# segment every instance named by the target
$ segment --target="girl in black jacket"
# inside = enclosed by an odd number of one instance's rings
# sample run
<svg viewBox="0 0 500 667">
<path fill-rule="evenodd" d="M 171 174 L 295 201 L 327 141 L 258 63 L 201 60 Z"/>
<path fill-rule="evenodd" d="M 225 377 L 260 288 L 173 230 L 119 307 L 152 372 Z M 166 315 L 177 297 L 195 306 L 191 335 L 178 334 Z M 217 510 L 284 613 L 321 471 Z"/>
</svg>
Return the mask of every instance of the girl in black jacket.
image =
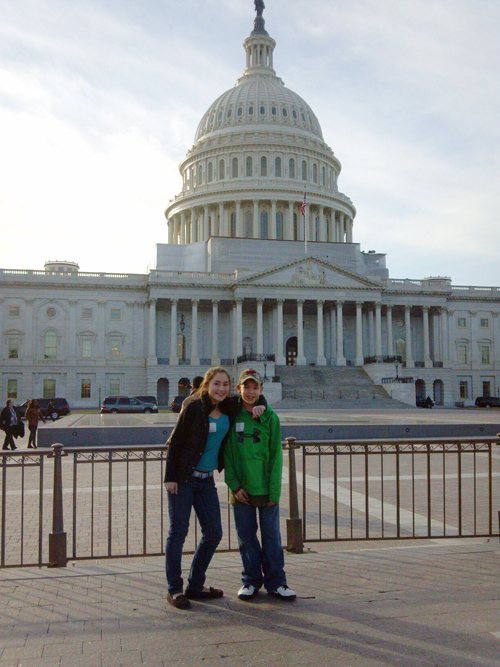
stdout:
<svg viewBox="0 0 500 667">
<path fill-rule="evenodd" d="M 208 566 L 222 537 L 222 526 L 219 501 L 212 471 L 223 469 L 224 445 L 239 408 L 238 399 L 229 396 L 231 380 L 226 369 L 215 366 L 207 371 L 197 396 L 186 400 L 177 423 L 169 438 L 165 478 L 165 487 L 168 492 L 168 505 L 170 525 L 166 546 L 166 572 L 168 587 L 167 601 L 175 607 L 181 609 L 190 608 L 189 599 L 202 599 L 222 597 L 224 591 L 204 586 Z M 181 568 L 182 549 L 188 532 L 191 510 L 193 506 L 200 524 L 202 535 L 193 559 L 186 590 L 184 595 Z M 254 407 L 256 418 L 265 410 L 265 404 Z"/>
</svg>

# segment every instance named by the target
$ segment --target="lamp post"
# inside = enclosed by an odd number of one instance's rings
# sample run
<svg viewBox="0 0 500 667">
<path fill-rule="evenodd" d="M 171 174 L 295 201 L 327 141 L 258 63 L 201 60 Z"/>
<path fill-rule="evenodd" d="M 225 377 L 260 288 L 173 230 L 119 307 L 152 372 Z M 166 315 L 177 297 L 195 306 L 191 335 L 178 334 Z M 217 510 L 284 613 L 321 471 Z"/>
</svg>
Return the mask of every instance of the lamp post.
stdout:
<svg viewBox="0 0 500 667">
<path fill-rule="evenodd" d="M 399 360 L 395 362 L 396 376 L 396 382 L 399 382 L 399 376 L 398 372 L 399 366 L 400 365 Z"/>
<path fill-rule="evenodd" d="M 267 372 L 267 364 L 268 363 L 264 362 L 264 375 L 263 382 L 268 381 Z"/>
</svg>

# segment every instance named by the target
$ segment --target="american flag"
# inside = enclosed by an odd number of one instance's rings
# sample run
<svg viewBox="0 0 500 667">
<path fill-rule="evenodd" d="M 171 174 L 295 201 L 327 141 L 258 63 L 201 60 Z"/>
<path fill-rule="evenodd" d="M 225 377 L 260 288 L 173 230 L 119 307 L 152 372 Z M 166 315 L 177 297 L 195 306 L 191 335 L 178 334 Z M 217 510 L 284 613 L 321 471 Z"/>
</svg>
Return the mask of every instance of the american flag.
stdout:
<svg viewBox="0 0 500 667">
<path fill-rule="evenodd" d="M 305 218 L 306 200 L 306 193 L 305 191 L 303 201 L 301 207 L 301 213 L 304 218 Z"/>
</svg>

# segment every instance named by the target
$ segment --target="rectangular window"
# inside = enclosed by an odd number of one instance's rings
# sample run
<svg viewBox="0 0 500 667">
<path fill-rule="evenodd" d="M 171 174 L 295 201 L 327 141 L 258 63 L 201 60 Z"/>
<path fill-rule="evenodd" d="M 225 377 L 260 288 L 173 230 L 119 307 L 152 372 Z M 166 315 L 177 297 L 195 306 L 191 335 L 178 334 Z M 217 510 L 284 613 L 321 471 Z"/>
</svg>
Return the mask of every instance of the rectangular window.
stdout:
<svg viewBox="0 0 500 667">
<path fill-rule="evenodd" d="M 460 328 L 465 328 L 466 326 L 466 318 L 460 317 L 459 317 L 457 321 L 457 326 Z"/>
<path fill-rule="evenodd" d="M 17 399 L 18 397 L 18 380 L 16 379 L 8 379 L 7 382 L 7 398 L 10 399 Z"/>
<path fill-rule="evenodd" d="M 50 399 L 55 398 L 56 390 L 56 381 L 52 379 L 43 379 L 43 398 Z"/>
<path fill-rule="evenodd" d="M 480 327 L 483 328 L 488 328 L 489 326 L 489 320 L 486 318 L 481 318 L 480 321 Z"/>
<path fill-rule="evenodd" d="M 82 358 L 92 358 L 93 346 L 93 341 L 87 339 L 86 341 L 85 338 L 82 342 Z"/>
<path fill-rule="evenodd" d="M 121 320 L 121 309 L 111 309 L 110 314 L 111 321 L 112 320 Z"/>
<path fill-rule="evenodd" d="M 46 331 L 44 338 L 44 359 L 53 359 L 57 358 L 57 334 L 53 331 Z"/>
<path fill-rule="evenodd" d="M 482 396 L 485 397 L 490 397 L 491 395 L 491 382 L 489 381 L 483 381 L 482 384 L 483 389 L 482 392 Z"/>
<path fill-rule="evenodd" d="M 83 308 L 82 311 L 82 319 L 92 319 L 93 317 L 93 309 L 91 308 Z"/>
<path fill-rule="evenodd" d="M 20 317 L 20 307 L 18 306 L 9 306 L 9 317 L 13 318 L 17 318 Z"/>
<path fill-rule="evenodd" d="M 483 346 L 480 346 L 481 356 L 481 363 L 484 364 L 490 364 L 490 350 L 489 346 L 485 345 L 481 345 Z"/>
<path fill-rule="evenodd" d="M 110 395 L 112 396 L 116 396 L 120 394 L 120 380 L 118 379 L 111 379 L 110 382 Z"/>
<path fill-rule="evenodd" d="M 110 359 L 113 360 L 119 360 L 121 357 L 121 344 L 119 340 L 111 340 L 110 345 Z"/>
<path fill-rule="evenodd" d="M 463 399 L 467 399 L 469 398 L 468 387 L 468 382 L 464 380 L 463 379 L 460 383 L 459 387 L 460 391 L 460 398 Z"/>
<path fill-rule="evenodd" d="M 465 345 L 458 345 L 458 363 L 463 364 L 467 364 L 468 362 L 467 346 Z"/>
<path fill-rule="evenodd" d="M 8 341 L 8 358 L 11 359 L 18 359 L 19 357 L 19 339 L 17 338 L 9 338 Z"/>
<path fill-rule="evenodd" d="M 89 379 L 82 379 L 81 382 L 81 398 L 83 399 L 87 398 L 91 398 L 91 380 Z"/>
</svg>

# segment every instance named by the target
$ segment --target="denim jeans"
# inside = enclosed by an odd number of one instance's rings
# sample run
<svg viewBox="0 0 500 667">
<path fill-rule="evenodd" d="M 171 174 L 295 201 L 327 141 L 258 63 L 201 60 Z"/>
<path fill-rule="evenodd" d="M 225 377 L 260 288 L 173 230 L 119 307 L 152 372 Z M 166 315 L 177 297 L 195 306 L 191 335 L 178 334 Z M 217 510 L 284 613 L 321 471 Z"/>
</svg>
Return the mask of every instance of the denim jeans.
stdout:
<svg viewBox="0 0 500 667">
<path fill-rule="evenodd" d="M 257 508 L 247 505 L 234 505 L 234 515 L 240 553 L 243 565 L 242 580 L 243 584 L 255 586 L 258 590 L 263 584 L 267 591 L 275 591 L 278 587 L 286 585 L 286 575 L 284 569 L 284 557 L 281 540 L 279 520 L 279 505 Z M 257 513 L 258 511 L 262 543 L 262 548 L 257 536 Z"/>
<path fill-rule="evenodd" d="M 194 555 L 188 580 L 188 587 L 193 591 L 202 591 L 206 577 L 206 571 L 217 548 L 222 538 L 222 531 L 220 507 L 217 491 L 213 477 L 202 479 L 192 477 L 187 482 L 179 483 L 177 494 L 168 493 L 168 507 L 170 522 L 170 526 L 166 544 L 166 574 L 169 594 L 173 595 L 183 592 L 183 582 L 181 568 L 182 552 L 185 539 L 188 533 L 191 511 L 193 507 L 199 522 L 202 535 Z"/>
</svg>

